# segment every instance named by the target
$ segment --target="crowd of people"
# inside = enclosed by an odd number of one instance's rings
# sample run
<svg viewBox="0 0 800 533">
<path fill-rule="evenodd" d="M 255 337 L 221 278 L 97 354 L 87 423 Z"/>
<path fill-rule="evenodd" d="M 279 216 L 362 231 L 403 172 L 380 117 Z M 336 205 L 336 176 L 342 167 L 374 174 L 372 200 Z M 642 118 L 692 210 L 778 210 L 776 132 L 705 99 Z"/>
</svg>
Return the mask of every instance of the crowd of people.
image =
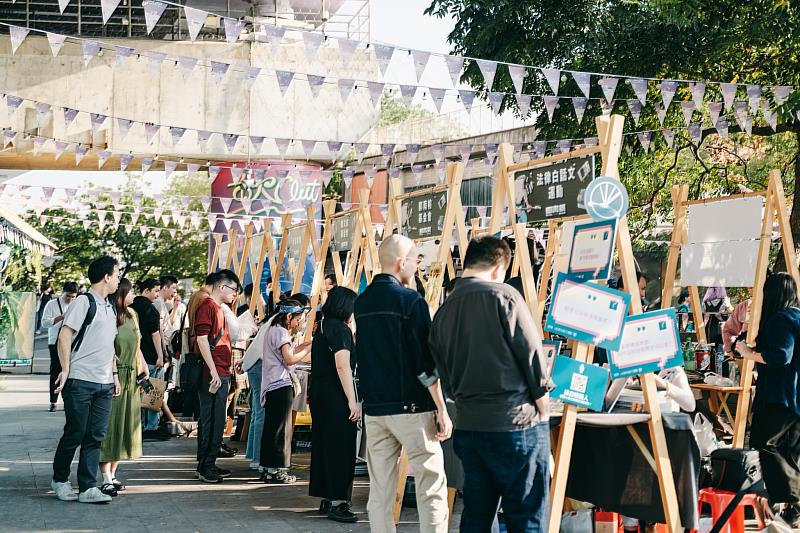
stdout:
<svg viewBox="0 0 800 533">
<path fill-rule="evenodd" d="M 47 303 L 41 316 L 52 354 L 51 411 L 62 394 L 66 423 L 54 458 L 52 487 L 58 499 L 108 503 L 125 486 L 116 476 L 120 461 L 141 457 L 143 438 L 161 438 L 183 430 L 167 404 L 158 412 L 140 409 L 139 390 L 150 379 L 166 377 L 179 385 L 182 400 L 181 415 L 198 419 L 196 479 L 204 483 L 220 483 L 232 473 L 217 465 L 217 459 L 237 453 L 222 442 L 237 377 L 247 376 L 251 409 L 245 456 L 265 484 L 292 484 L 291 441 L 298 400 L 304 391 L 295 365 L 311 362 L 309 402 L 313 422 L 309 495 L 320 499 L 320 510 L 334 521 L 356 522 L 351 506 L 359 427 L 364 424 L 369 475 L 368 515 L 372 532 L 395 531 L 394 510 L 401 449 L 406 453 L 413 472 L 421 532 L 447 531 L 449 516 L 443 442 L 451 439 L 464 476 L 461 531 L 489 531 L 501 502 L 507 531 L 542 531 L 548 522 L 550 442 L 548 380 L 538 328 L 521 292 L 506 280 L 512 253 L 506 242 L 491 235 L 471 240 L 466 252 L 461 277 L 448 283 L 443 304 L 433 313 L 418 289 L 419 255 L 412 240 L 393 234 L 379 245 L 380 272 L 359 295 L 327 276 L 324 302 L 312 324 L 307 294 L 284 294 L 278 302 L 266 301 L 263 321 L 252 319 L 253 287 L 244 288 L 231 270 L 212 272 L 185 305 L 176 292 L 177 280 L 171 276 L 140 281 L 136 297 L 130 279 L 120 278 L 118 262 L 107 255 L 94 260 L 87 271 L 91 286 L 84 295 L 73 282 L 65 284 L 63 294 Z M 797 515 L 800 492 L 800 399 L 799 317 L 797 289 L 791 277 L 777 273 L 767 278 L 760 333 L 755 350 L 730 338 L 731 348 L 758 364 L 751 445 L 759 450 L 771 501 L 783 505 L 787 520 Z M 694 410 L 683 370 L 661 374 L 657 380 L 680 409 Z M 79 445 L 78 495 L 69 483 L 70 464 Z M 648 280 L 639 275 L 640 291 Z"/>
</svg>

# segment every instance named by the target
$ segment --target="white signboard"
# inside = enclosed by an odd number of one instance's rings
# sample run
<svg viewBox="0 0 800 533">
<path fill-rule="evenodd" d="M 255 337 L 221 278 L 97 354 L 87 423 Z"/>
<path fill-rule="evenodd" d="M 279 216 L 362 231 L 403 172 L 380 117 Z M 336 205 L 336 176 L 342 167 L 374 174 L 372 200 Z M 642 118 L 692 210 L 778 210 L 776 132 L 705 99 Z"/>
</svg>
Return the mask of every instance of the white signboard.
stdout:
<svg viewBox="0 0 800 533">
<path fill-rule="evenodd" d="M 751 240 L 759 240 L 763 212 L 764 198 L 760 196 L 745 198 L 741 198 L 704 204 L 689 205 L 687 209 L 688 221 L 687 243 L 700 243 Z"/>
<path fill-rule="evenodd" d="M 673 307 L 665 310 L 661 310 L 628 317 L 623 330 L 620 350 L 609 352 L 609 362 L 612 379 L 645 373 L 682 365 L 683 362 L 675 311 Z"/>
</svg>

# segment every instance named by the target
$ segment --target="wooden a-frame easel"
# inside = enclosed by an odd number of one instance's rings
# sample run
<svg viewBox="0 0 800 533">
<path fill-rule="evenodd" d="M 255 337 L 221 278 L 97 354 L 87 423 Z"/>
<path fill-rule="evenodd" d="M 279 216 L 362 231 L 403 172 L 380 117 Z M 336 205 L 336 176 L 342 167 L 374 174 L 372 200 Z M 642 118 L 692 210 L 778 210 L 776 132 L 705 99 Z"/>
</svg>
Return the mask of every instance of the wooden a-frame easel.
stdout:
<svg viewBox="0 0 800 533">
<path fill-rule="evenodd" d="M 293 274 L 291 292 L 294 294 L 300 292 L 309 246 L 315 263 L 320 260 L 319 250 L 314 223 L 314 207 L 310 204 L 306 209 L 306 220 L 293 225 L 291 213 L 282 216 L 281 240 L 276 263 L 276 269 L 273 273 L 273 298 L 275 302 L 279 301 L 280 293 L 280 280 L 283 269 L 283 262 L 287 258 L 290 234 L 302 231 L 302 235 L 298 257 L 288 257 L 288 270 Z M 294 263 L 297 258 L 297 264 Z"/>
<path fill-rule="evenodd" d="M 619 180 L 618 161 L 621 149 L 624 118 L 618 115 L 596 117 L 599 145 L 513 165 L 511 145 L 505 143 L 499 147 L 499 157 L 489 229 L 489 233 L 496 233 L 502 225 L 501 218 L 507 206 L 511 217 L 515 217 L 514 173 L 543 165 L 586 155 L 600 153 L 602 158 L 602 174 Z M 676 533 L 681 529 L 677 495 L 670 462 L 654 376 L 649 373 L 639 375 L 647 410 L 650 415 L 648 424 L 653 454 L 653 463 L 658 479 L 662 504 L 669 532 Z M 549 533 L 559 532 L 577 420 L 577 406 L 565 403 L 555 455 L 555 469 L 551 484 Z M 548 221 L 549 232 L 545 265 L 541 272 L 539 292 L 536 291 L 529 259 L 519 258 L 526 301 L 536 317 L 541 319 L 544 307 L 543 303 L 553 265 L 552 257 L 558 248 L 558 224 L 584 216 Z M 631 294 L 630 315 L 641 314 L 642 308 L 636 277 L 636 270 L 626 215 L 617 224 L 617 249 L 625 288 Z M 581 362 L 588 362 L 595 349 L 592 345 L 574 342 L 572 357 Z M 528 256 L 527 247 L 523 244 L 525 224 L 513 224 L 518 253 Z M 636 441 L 644 454 L 643 444 Z"/>
<path fill-rule="evenodd" d="M 765 200 L 753 288 L 746 341 L 748 345 L 754 345 L 759 329 L 763 299 L 763 287 L 768 268 L 772 231 L 776 216 L 785 260 L 788 272 L 800 287 L 800 274 L 791 231 L 784 190 L 779 170 L 772 170 L 769 174 L 768 187 L 766 191 L 732 195 L 725 197 L 688 201 L 688 184 L 677 185 L 672 188 L 672 198 L 675 217 L 662 293 L 662 309 L 671 306 L 676 279 L 678 260 L 682 245 L 687 242 L 687 209 L 689 205 L 722 202 L 733 199 L 760 196 Z M 753 376 L 754 361 L 745 359 L 742 366 L 740 386 L 734 426 L 733 448 L 744 447 Z M 699 341 L 706 342 L 705 328 L 698 287 L 689 286 L 692 310 Z"/>
</svg>

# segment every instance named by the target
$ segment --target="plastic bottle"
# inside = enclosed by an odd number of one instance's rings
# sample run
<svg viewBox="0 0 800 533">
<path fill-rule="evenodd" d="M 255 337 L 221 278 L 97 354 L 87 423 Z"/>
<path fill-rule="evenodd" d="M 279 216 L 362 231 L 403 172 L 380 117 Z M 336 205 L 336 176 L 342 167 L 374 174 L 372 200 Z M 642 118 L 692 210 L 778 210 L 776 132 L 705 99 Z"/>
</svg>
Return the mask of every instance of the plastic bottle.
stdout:
<svg viewBox="0 0 800 533">
<path fill-rule="evenodd" d="M 687 341 L 684 347 L 684 366 L 685 370 L 695 370 L 694 347 L 693 343 L 691 341 Z"/>
</svg>

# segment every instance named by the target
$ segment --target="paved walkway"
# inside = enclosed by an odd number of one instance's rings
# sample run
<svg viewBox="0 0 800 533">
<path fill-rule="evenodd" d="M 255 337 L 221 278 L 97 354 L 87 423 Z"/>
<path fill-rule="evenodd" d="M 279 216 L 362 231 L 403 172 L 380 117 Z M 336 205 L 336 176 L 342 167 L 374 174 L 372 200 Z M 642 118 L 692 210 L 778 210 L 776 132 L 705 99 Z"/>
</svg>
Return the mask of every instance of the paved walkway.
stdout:
<svg viewBox="0 0 800 533">
<path fill-rule="evenodd" d="M 365 509 L 368 490 L 368 478 L 356 477 L 353 506 L 360 519 L 357 524 L 339 524 L 330 521 L 317 513 L 319 501 L 307 495 L 308 470 L 300 470 L 298 484 L 291 486 L 269 486 L 259 483 L 244 458 L 222 459 L 220 465 L 233 471 L 233 476 L 220 485 L 202 484 L 193 479 L 196 439 L 175 438 L 165 442 L 144 442 L 144 458 L 139 461 L 121 464 L 118 477 L 129 487 L 111 505 L 94 506 L 56 500 L 49 486 L 52 475 L 52 457 L 63 426 L 64 412 L 48 413 L 47 375 L 0 374 L 0 532 L 56 530 L 131 532 L 259 531 L 291 532 L 320 531 L 369 531 Z M 418 531 L 416 509 L 403 509 L 399 532 Z M 308 464 L 308 454 L 295 454 L 293 462 Z M 77 457 L 71 473 L 74 486 Z M 233 446 L 243 449 L 243 445 L 233 442 Z"/>
</svg>

